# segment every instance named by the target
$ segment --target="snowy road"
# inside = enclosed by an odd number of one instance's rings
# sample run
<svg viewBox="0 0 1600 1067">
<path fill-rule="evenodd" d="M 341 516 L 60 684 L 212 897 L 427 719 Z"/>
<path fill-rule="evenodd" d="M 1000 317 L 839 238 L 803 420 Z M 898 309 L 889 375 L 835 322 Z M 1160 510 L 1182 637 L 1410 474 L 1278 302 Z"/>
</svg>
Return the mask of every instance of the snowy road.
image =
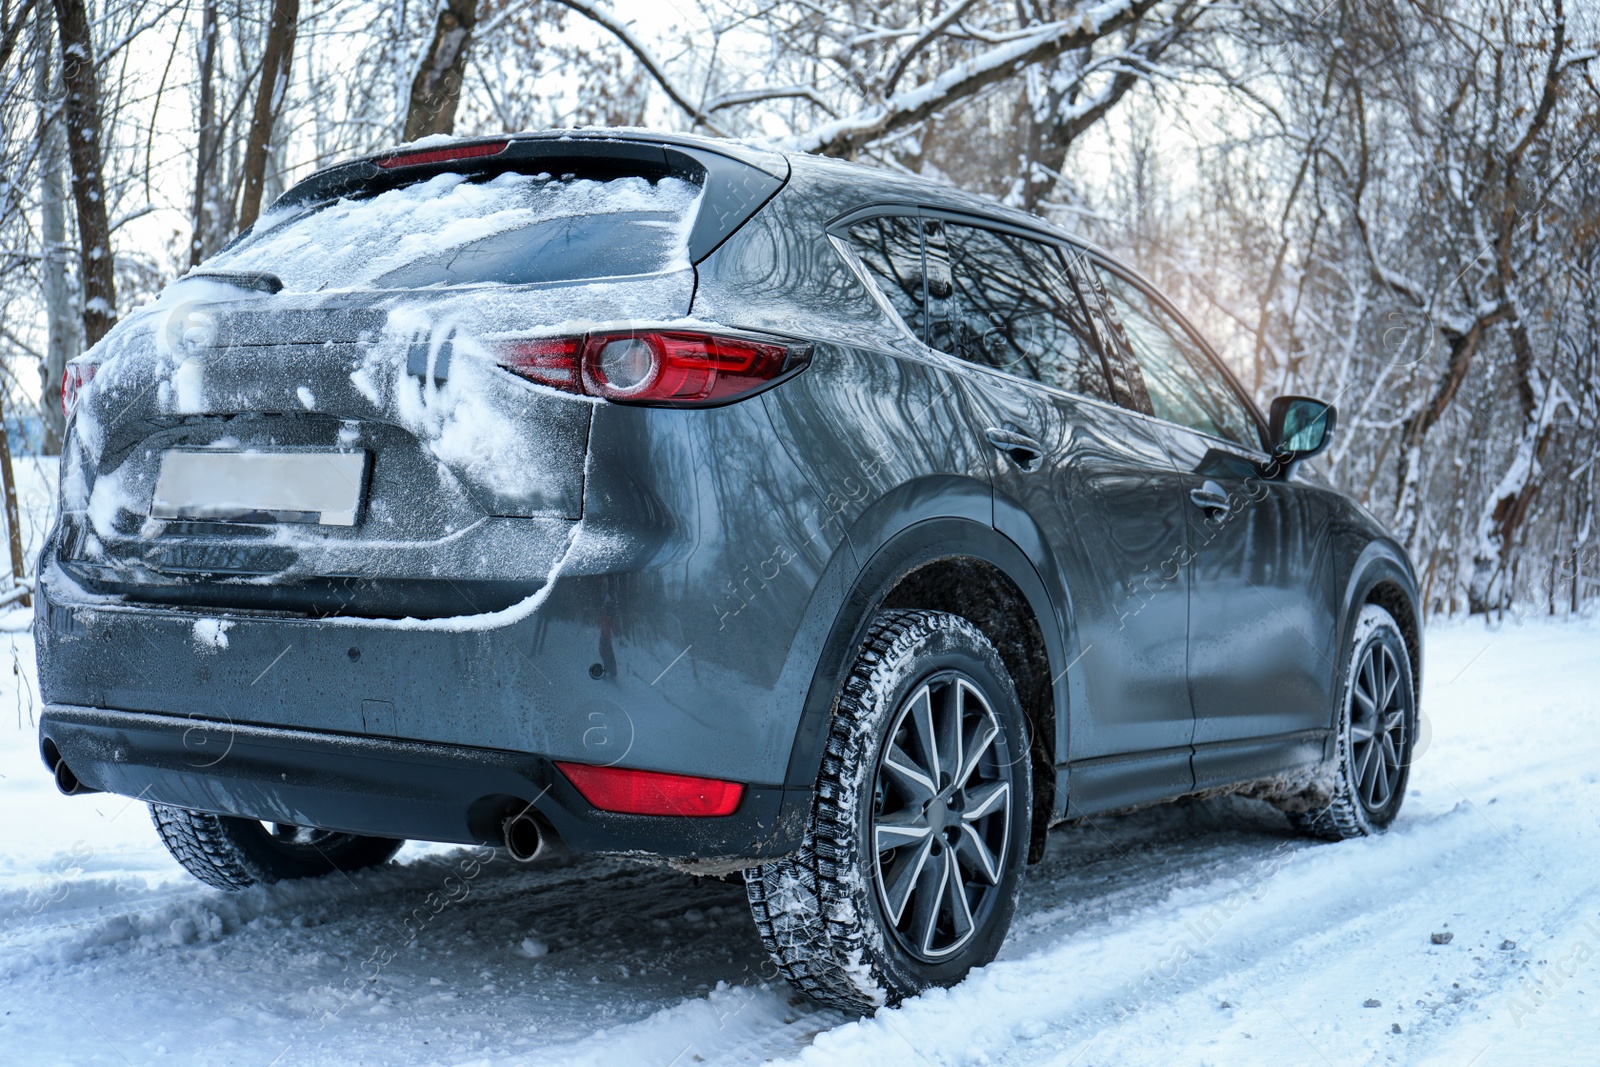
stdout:
<svg viewBox="0 0 1600 1067">
<path fill-rule="evenodd" d="M 395 866 L 346 878 L 224 895 L 189 879 L 163 853 L 143 808 L 113 796 L 59 797 L 34 754 L 31 641 L 23 634 L 0 637 L 0 668 L 14 664 L 0 739 L 0 1060 L 8 1063 L 407 1064 L 747 1064 L 772 1060 L 822 1064 L 1413 1064 L 1600 1064 L 1600 625 L 1532 623 L 1488 632 L 1478 622 L 1431 631 L 1423 706 L 1434 728 L 1401 820 L 1385 838 L 1323 846 L 1294 839 L 1271 809 L 1230 799 L 1172 806 L 1056 832 L 1045 862 L 1030 869 L 1023 901 L 1002 958 L 955 990 L 935 992 L 865 1022 L 809 1006 L 771 976 L 737 886 L 608 860 L 529 871 L 466 849 L 408 846 Z"/>
</svg>

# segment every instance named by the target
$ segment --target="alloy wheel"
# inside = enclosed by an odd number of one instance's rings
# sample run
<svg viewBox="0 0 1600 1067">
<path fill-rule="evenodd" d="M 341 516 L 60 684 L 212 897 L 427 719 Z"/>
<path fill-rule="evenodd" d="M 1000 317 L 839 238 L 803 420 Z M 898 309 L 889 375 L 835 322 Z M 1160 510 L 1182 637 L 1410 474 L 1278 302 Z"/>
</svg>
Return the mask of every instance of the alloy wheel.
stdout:
<svg viewBox="0 0 1600 1067">
<path fill-rule="evenodd" d="M 1012 796 L 1009 767 L 999 758 L 1000 723 L 995 711 L 978 686 L 958 672 L 943 672 L 918 687 L 900 707 L 877 767 L 870 830 L 876 888 L 890 926 L 906 951 L 925 961 L 937 961 L 961 950 L 983 926 L 1008 862 Z"/>
<path fill-rule="evenodd" d="M 1352 687 L 1350 738 L 1355 782 L 1359 797 L 1368 810 L 1378 811 L 1390 802 L 1403 776 L 1410 695 L 1392 649 L 1383 641 L 1372 641 L 1363 653 Z"/>
</svg>

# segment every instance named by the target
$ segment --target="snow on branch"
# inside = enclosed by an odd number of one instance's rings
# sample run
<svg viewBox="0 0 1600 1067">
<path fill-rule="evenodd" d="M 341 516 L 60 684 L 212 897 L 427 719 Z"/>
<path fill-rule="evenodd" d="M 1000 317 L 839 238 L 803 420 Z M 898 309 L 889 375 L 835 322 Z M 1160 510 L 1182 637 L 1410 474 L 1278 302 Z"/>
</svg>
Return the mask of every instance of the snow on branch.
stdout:
<svg viewBox="0 0 1600 1067">
<path fill-rule="evenodd" d="M 1186 0 L 1175 11 L 1169 24 L 1162 30 L 1120 51 L 1091 61 L 1078 72 L 1077 81 L 1083 85 L 1096 73 L 1109 73 L 1113 76 L 1097 92 L 1071 103 L 1064 94 L 1062 111 L 1055 118 L 1062 143 L 1069 143 L 1110 112 L 1131 89 L 1142 80 L 1152 81 L 1164 71 L 1158 62 L 1164 53 L 1186 35 L 1210 7 L 1206 0 Z"/>
<path fill-rule="evenodd" d="M 883 92 L 887 96 L 892 95 L 909 66 L 918 54 L 966 13 L 975 4 L 977 0 L 960 0 L 935 19 L 921 33 L 901 54 L 885 80 Z"/>
<path fill-rule="evenodd" d="M 164 6 L 159 8 L 153 16 L 123 32 L 116 40 L 109 43 L 102 49 L 97 49 L 95 60 L 95 67 L 97 71 L 108 63 L 143 34 L 159 26 L 178 8 L 188 6 L 181 0 L 171 0 Z"/>
<path fill-rule="evenodd" d="M 880 103 L 786 140 L 786 147 L 801 151 L 849 158 L 876 140 L 920 122 L 1027 67 L 1088 46 L 1134 22 L 1155 6 L 1156 0 L 1103 0 L 1083 7 L 1074 17 L 1030 27 L 1027 34 L 955 65 L 932 80 L 890 96 Z"/>
</svg>

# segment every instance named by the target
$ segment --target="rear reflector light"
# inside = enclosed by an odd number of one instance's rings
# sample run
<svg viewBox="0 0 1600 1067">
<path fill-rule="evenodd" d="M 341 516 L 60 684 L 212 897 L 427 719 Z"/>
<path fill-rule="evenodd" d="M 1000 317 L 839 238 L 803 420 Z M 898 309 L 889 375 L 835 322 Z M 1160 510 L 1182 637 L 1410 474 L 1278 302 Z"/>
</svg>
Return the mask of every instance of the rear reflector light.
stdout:
<svg viewBox="0 0 1600 1067">
<path fill-rule="evenodd" d="M 590 804 L 603 811 L 632 814 L 702 817 L 726 816 L 735 811 L 742 797 L 743 784 L 723 780 L 658 772 L 558 762 L 555 764 Z"/>
<path fill-rule="evenodd" d="M 70 416 L 76 404 L 80 392 L 94 377 L 100 364 L 89 361 L 76 361 L 67 364 L 64 370 L 61 386 L 61 401 L 64 416 Z"/>
<path fill-rule="evenodd" d="M 701 405 L 727 402 L 765 386 L 807 364 L 810 346 L 774 339 L 670 330 L 600 332 L 582 336 L 500 342 L 496 347 L 496 358 L 503 367 L 540 385 L 623 403 L 678 405 Z"/>
<path fill-rule="evenodd" d="M 505 150 L 509 142 L 502 141 L 402 152 L 377 159 L 377 166 L 388 169 L 494 156 Z"/>
</svg>

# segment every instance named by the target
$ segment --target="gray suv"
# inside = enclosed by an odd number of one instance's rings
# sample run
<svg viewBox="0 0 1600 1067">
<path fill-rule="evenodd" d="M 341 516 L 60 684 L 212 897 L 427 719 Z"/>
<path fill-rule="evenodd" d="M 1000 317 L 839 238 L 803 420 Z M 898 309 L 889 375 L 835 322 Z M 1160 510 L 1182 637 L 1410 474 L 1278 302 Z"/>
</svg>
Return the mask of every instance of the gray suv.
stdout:
<svg viewBox="0 0 1600 1067">
<path fill-rule="evenodd" d="M 147 801 L 173 855 L 203 881 L 227 889 L 384 863 L 405 839 L 502 845 L 521 861 L 552 848 L 651 857 L 688 872 L 743 877 L 759 934 L 786 977 L 814 998 L 860 1012 L 959 979 L 999 950 L 1024 873 L 1053 823 L 1198 793 L 1240 792 L 1274 802 L 1306 833 L 1335 839 L 1381 832 L 1401 806 L 1415 729 L 1421 653 L 1414 571 L 1402 547 L 1307 463 L 1334 433 L 1334 409 L 1307 397 L 1279 398 L 1265 419 L 1200 337 L 1138 273 L 1039 220 L 925 181 L 838 162 L 682 136 L 588 129 L 410 146 L 325 169 L 291 189 L 251 228 L 68 367 L 60 515 L 41 557 L 37 623 L 43 759 L 66 794 L 107 790 Z"/>
</svg>

